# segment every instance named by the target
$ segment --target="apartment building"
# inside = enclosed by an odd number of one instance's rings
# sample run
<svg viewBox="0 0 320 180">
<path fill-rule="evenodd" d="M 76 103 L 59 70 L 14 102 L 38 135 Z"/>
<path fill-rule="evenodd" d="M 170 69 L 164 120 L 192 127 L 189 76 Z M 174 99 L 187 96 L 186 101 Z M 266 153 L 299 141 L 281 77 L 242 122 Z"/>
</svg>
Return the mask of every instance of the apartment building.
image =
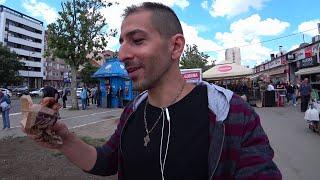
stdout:
<svg viewBox="0 0 320 180">
<path fill-rule="evenodd" d="M 57 58 L 47 57 L 45 58 L 44 59 L 44 75 L 43 82 L 46 84 L 56 88 L 61 89 L 62 87 L 69 86 L 70 82 L 71 84 L 70 74 L 71 70 L 69 65 L 66 64 L 64 60 Z M 45 31 L 44 42 L 44 48 L 45 52 L 48 48 L 47 41 L 47 34 Z"/>
<path fill-rule="evenodd" d="M 37 88 L 42 87 L 43 83 L 44 71 L 43 64 L 44 42 L 44 31 L 43 22 L 17 11 L 5 6 L 0 5 L 0 42 L 9 47 L 9 48 L 17 53 L 20 60 L 25 63 L 23 69 L 19 70 L 19 74 L 23 77 L 24 81 L 23 84 L 31 88 Z"/>
<path fill-rule="evenodd" d="M 241 65 L 241 57 L 240 48 L 238 47 L 233 47 L 235 48 L 230 48 L 226 49 L 225 54 L 225 61 L 228 63 L 235 63 L 239 65 Z"/>
</svg>

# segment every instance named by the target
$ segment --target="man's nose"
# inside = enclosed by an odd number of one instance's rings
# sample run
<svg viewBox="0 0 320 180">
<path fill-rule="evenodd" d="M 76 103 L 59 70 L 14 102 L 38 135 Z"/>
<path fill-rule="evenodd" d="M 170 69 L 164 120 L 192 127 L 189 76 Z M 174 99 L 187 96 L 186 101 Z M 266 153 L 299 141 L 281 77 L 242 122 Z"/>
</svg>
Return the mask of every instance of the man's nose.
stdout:
<svg viewBox="0 0 320 180">
<path fill-rule="evenodd" d="M 128 60 L 132 59 L 133 56 L 130 50 L 130 48 L 127 44 L 123 43 L 124 44 L 121 44 L 119 51 L 119 59 L 124 62 Z"/>
</svg>

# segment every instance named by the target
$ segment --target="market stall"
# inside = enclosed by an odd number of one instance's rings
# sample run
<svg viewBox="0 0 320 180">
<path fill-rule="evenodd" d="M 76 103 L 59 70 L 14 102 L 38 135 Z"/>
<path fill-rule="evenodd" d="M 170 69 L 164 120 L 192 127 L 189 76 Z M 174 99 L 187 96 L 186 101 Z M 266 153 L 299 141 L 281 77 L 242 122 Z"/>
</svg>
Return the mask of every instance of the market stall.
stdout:
<svg viewBox="0 0 320 180">
<path fill-rule="evenodd" d="M 203 79 L 204 79 L 209 82 L 214 83 L 229 89 L 234 90 L 238 83 L 244 83 L 249 87 L 251 87 L 250 78 L 247 76 L 252 75 L 253 71 L 252 69 L 243 66 L 235 63 L 227 63 L 225 64 L 220 64 L 215 66 L 208 70 L 203 73 Z"/>
</svg>

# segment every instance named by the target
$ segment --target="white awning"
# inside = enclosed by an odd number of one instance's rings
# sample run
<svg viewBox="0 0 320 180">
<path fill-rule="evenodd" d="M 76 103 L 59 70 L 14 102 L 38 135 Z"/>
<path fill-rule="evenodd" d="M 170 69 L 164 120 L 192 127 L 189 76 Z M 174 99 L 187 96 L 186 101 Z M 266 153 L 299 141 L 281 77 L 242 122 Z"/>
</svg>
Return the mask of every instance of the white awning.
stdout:
<svg viewBox="0 0 320 180">
<path fill-rule="evenodd" d="M 238 77 L 252 75 L 253 71 L 253 69 L 247 68 L 243 66 L 239 65 L 235 63 L 227 64 L 220 64 L 215 66 L 203 73 L 203 78 L 207 80 L 213 79 L 224 78 L 229 77 L 227 78 L 234 77 Z"/>
<path fill-rule="evenodd" d="M 315 66 L 317 67 L 313 67 L 301 69 L 299 71 L 295 72 L 295 75 L 300 75 L 311 74 L 320 73 L 320 66 Z"/>
</svg>

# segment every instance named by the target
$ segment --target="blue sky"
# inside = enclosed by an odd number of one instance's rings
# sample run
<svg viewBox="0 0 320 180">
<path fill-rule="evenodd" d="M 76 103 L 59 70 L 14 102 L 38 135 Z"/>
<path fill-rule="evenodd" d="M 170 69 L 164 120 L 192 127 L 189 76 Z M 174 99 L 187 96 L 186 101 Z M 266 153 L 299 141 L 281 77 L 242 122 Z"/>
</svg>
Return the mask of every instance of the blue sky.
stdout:
<svg viewBox="0 0 320 180">
<path fill-rule="evenodd" d="M 210 59 L 214 59 L 220 62 L 224 60 L 224 49 L 239 46 L 241 47 L 241 52 L 242 64 L 251 66 L 251 67 L 268 59 L 270 53 L 276 53 L 281 45 L 285 51 L 289 51 L 297 47 L 303 40 L 303 33 L 305 42 L 310 42 L 312 36 L 318 34 L 317 27 L 317 23 L 320 22 L 320 17 L 319 13 L 320 1 L 316 0 L 293 1 L 289 0 L 206 0 L 156 0 L 173 8 L 182 22 L 187 44 L 196 44 L 201 52 L 204 52 L 210 55 Z M 54 21 L 58 17 L 57 13 L 60 9 L 61 0 L 0 0 L 0 4 L 4 5 L 43 21 L 46 25 Z M 107 8 L 102 11 L 106 18 L 111 28 L 119 28 L 121 24 L 121 13 L 126 6 L 144 1 L 120 0 L 118 5 Z M 108 48 L 114 50 L 119 48 L 118 37 L 109 39 Z M 289 35 L 297 33 L 299 34 L 261 44 L 260 42 Z M 315 29 L 310 32 L 305 30 Z M 307 32 L 299 33 L 303 31 Z"/>
</svg>

